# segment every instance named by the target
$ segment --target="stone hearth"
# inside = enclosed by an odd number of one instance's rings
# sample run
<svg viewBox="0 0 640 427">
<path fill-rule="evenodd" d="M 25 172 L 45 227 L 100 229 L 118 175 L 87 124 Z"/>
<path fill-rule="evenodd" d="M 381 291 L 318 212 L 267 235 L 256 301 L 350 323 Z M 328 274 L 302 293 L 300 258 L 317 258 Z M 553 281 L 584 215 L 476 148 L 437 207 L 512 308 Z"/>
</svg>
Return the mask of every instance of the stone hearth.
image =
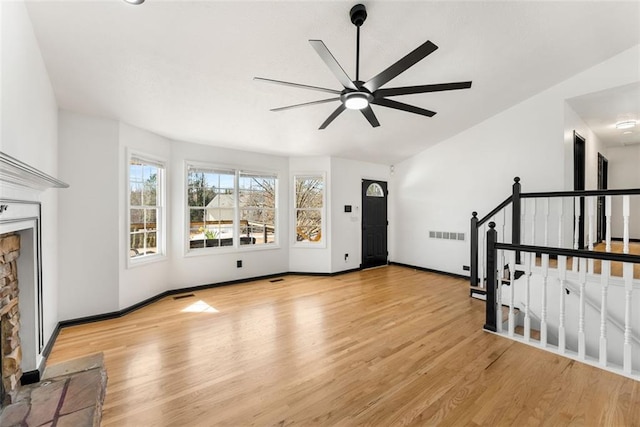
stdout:
<svg viewBox="0 0 640 427">
<path fill-rule="evenodd" d="M 16 401 L 5 408 L 0 416 L 0 427 L 32 427 L 39 426 L 100 427 L 102 408 L 105 395 L 107 379 L 102 353 L 64 362 L 47 368 L 41 382 L 22 387 L 16 397 Z"/>
</svg>

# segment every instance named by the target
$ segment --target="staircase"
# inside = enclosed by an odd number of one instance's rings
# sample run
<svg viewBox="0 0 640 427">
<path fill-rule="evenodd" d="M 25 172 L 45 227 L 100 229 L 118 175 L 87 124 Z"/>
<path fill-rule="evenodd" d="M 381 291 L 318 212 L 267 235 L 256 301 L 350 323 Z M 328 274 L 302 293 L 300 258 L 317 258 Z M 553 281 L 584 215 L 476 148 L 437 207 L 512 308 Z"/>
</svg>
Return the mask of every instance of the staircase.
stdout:
<svg viewBox="0 0 640 427">
<path fill-rule="evenodd" d="M 631 198 L 640 196 L 640 189 L 522 193 L 519 180 L 515 178 L 511 196 L 481 219 L 474 211 L 471 220 L 470 296 L 487 300 L 485 330 L 590 364 L 640 381 L 640 255 L 630 253 L 629 223 L 631 215 Z M 604 241 L 602 250 L 593 250 L 599 243 L 595 230 L 598 201 L 601 207 Z M 612 222 L 622 225 L 621 253 L 612 252 Z M 586 248 L 580 248 L 578 242 L 584 238 Z M 584 237 L 580 235 L 580 226 L 584 226 Z M 581 212 L 580 206 L 585 206 L 586 215 Z"/>
</svg>

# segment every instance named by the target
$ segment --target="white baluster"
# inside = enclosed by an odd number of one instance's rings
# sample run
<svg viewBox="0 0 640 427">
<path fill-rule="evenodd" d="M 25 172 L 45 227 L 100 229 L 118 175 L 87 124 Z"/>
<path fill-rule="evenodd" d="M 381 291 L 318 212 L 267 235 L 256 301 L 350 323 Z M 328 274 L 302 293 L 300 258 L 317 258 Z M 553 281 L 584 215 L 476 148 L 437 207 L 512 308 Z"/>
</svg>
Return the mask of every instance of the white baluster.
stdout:
<svg viewBox="0 0 640 427">
<path fill-rule="evenodd" d="M 578 355 L 581 360 L 585 359 L 586 338 L 585 333 L 585 307 L 586 277 L 587 263 L 585 258 L 579 258 L 579 296 L 580 300 L 579 305 L 578 334 Z"/>
<path fill-rule="evenodd" d="M 497 250 L 496 255 L 498 262 L 496 271 L 494 273 L 498 283 L 496 291 L 496 306 L 499 308 L 496 311 L 496 332 L 501 334 L 503 330 L 502 297 L 502 282 L 504 263 L 504 250 Z"/>
<path fill-rule="evenodd" d="M 605 205 L 606 227 L 606 252 L 611 252 L 611 228 L 612 206 L 612 196 L 605 196 Z"/>
<path fill-rule="evenodd" d="M 629 252 L 629 227 L 630 205 L 630 195 L 623 195 L 623 222 L 624 226 L 623 239 L 623 252 L 628 255 Z"/>
<path fill-rule="evenodd" d="M 575 197 L 574 200 L 574 243 L 573 247 L 575 250 L 579 249 L 579 231 L 581 210 L 580 207 L 580 197 Z M 572 271 L 577 273 L 578 268 L 578 264 L 577 260 L 573 260 L 572 265 Z"/>
<path fill-rule="evenodd" d="M 558 198 L 559 202 L 558 224 L 558 247 L 562 248 L 563 246 L 564 239 L 563 234 L 563 217 L 564 203 L 564 199 L 562 198 Z"/>
<path fill-rule="evenodd" d="M 607 297 L 610 273 L 610 261 L 604 261 L 603 259 L 601 270 L 601 311 L 600 334 L 600 340 L 599 361 L 602 366 L 606 366 L 607 364 Z"/>
<path fill-rule="evenodd" d="M 543 208 L 544 220 L 544 246 L 548 246 L 548 239 L 549 231 L 548 227 L 549 217 L 549 198 L 545 198 L 547 199 L 543 199 L 544 204 Z"/>
<path fill-rule="evenodd" d="M 535 240 L 536 206 L 536 200 L 537 199 L 533 198 L 529 200 L 528 205 L 527 205 L 530 211 L 531 223 L 531 235 L 529 240 L 531 245 L 535 245 Z"/>
<path fill-rule="evenodd" d="M 558 256 L 558 272 L 560 285 L 559 288 L 559 308 L 558 345 L 558 349 L 561 354 L 564 354 L 566 349 L 565 315 L 565 289 L 567 258 L 566 256 Z"/>
<path fill-rule="evenodd" d="M 588 210 L 588 249 L 593 252 L 595 239 L 594 232 L 594 225 L 595 207 L 596 197 L 591 196 L 587 198 Z M 589 257 L 588 262 L 588 273 L 593 275 L 594 269 L 594 259 Z"/>
<path fill-rule="evenodd" d="M 510 287 L 509 308 L 508 329 L 508 333 L 510 337 L 514 337 L 515 323 L 514 300 L 515 288 L 515 270 L 516 266 L 515 257 L 515 251 L 511 251 L 509 254 Z"/>
<path fill-rule="evenodd" d="M 540 338 L 540 343 L 542 347 L 546 347 L 547 343 L 547 292 L 548 276 L 549 254 L 542 254 L 542 263 L 543 277 L 542 290 L 541 313 Z"/>
<path fill-rule="evenodd" d="M 483 225 L 479 236 L 478 259 L 479 259 L 478 268 L 478 277 L 479 281 L 478 286 L 483 289 L 485 288 L 485 282 L 486 250 L 486 225 Z"/>
<path fill-rule="evenodd" d="M 507 209 L 503 209 L 502 212 L 503 212 L 502 225 L 502 230 L 503 242 L 506 243 L 507 243 L 506 234 L 506 213 Z"/>
<path fill-rule="evenodd" d="M 625 324 L 624 337 L 623 370 L 625 373 L 630 374 L 632 370 L 632 356 L 631 333 L 632 328 L 631 324 L 632 314 L 632 302 L 633 280 L 633 263 L 623 263 L 623 277 L 625 284 Z"/>
<path fill-rule="evenodd" d="M 531 270 L 531 266 L 532 260 L 536 254 L 532 253 L 523 253 L 525 260 L 525 277 L 526 275 L 525 304 L 524 333 L 524 337 L 525 341 L 530 342 L 531 328 L 530 301 L 530 292 Z"/>
</svg>

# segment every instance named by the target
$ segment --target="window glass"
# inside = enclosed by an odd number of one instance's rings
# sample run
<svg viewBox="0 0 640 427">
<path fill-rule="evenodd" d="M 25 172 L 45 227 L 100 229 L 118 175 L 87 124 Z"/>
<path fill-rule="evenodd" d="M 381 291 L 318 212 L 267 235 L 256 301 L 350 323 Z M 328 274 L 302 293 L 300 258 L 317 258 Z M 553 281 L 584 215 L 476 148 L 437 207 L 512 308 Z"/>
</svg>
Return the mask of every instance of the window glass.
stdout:
<svg viewBox="0 0 640 427">
<path fill-rule="evenodd" d="M 164 166 L 156 161 L 148 160 L 134 156 L 129 161 L 129 258 L 138 259 L 154 255 L 163 254 L 162 240 L 163 232 L 161 219 L 165 208 L 161 202 L 163 198 L 163 180 Z"/>
<path fill-rule="evenodd" d="M 302 242 L 317 243 L 322 241 L 323 214 L 324 196 L 324 181 L 323 176 L 295 176 L 295 202 L 296 234 L 296 242 Z"/>
<path fill-rule="evenodd" d="M 371 183 L 367 188 L 366 192 L 366 196 L 369 197 L 385 197 L 384 192 L 381 186 L 377 183 Z"/>
<path fill-rule="evenodd" d="M 277 177 L 274 175 L 240 172 L 239 177 L 240 237 L 240 245 L 259 244 L 270 244 L 275 243 L 276 229 L 276 191 Z"/>
<path fill-rule="evenodd" d="M 187 176 L 187 195 L 189 215 L 189 249 L 229 246 L 274 244 L 276 240 L 276 202 L 277 178 L 276 174 L 242 172 L 242 171 L 195 167 L 189 166 Z M 236 214 L 239 220 L 236 223 Z"/>
<path fill-rule="evenodd" d="M 197 248 L 227 246 L 232 246 L 234 242 L 235 196 L 235 172 L 231 170 L 224 170 L 189 168 L 187 179 L 187 192 L 189 215 L 189 245 L 192 249 Z"/>
</svg>

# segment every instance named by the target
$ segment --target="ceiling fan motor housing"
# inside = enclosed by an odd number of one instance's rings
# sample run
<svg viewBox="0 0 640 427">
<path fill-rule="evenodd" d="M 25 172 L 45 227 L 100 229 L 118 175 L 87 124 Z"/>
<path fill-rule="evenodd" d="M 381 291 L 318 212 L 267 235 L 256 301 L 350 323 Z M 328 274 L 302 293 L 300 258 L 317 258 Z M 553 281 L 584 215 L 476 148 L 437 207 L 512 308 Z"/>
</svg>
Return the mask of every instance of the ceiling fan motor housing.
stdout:
<svg viewBox="0 0 640 427">
<path fill-rule="evenodd" d="M 351 8 L 350 13 L 351 22 L 356 26 L 359 27 L 364 23 L 367 17 L 366 7 L 362 4 L 357 4 Z"/>
</svg>

